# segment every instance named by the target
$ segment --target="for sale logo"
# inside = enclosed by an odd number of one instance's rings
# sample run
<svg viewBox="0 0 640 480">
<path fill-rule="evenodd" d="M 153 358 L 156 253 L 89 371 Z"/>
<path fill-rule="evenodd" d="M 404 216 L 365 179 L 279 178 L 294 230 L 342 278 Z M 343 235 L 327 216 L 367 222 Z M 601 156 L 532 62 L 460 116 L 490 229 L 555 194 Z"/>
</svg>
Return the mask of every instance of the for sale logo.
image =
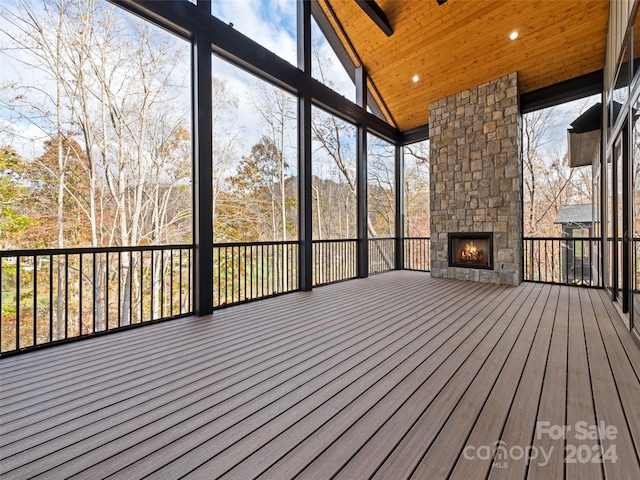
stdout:
<svg viewBox="0 0 640 480">
<path fill-rule="evenodd" d="M 607 425 L 603 420 L 595 426 L 583 421 L 577 422 L 573 425 L 554 425 L 547 421 L 537 422 L 535 437 L 539 444 L 546 437 L 554 441 L 565 440 L 564 457 L 564 463 L 602 463 L 606 461 L 613 463 L 617 461 L 616 445 L 610 442 L 617 438 L 618 431 L 615 426 Z M 547 465 L 552 457 L 555 445 L 547 445 L 509 446 L 505 441 L 498 441 L 491 445 L 474 446 L 470 445 L 465 447 L 462 454 L 466 460 L 492 460 L 492 468 L 508 468 L 509 461 L 517 461 L 524 460 L 527 465 L 535 462 L 538 466 L 543 467 Z M 602 444 L 603 439 L 608 443 L 606 450 Z M 589 443 L 575 443 L 573 442 L 588 442 Z M 569 432 L 573 433 L 569 438 Z"/>
<path fill-rule="evenodd" d="M 602 444 L 603 439 L 608 443 L 617 438 L 618 430 L 614 425 L 607 425 L 603 420 L 596 425 L 592 425 L 584 421 L 577 422 L 573 425 L 552 425 L 548 422 L 543 421 L 536 424 L 536 439 L 541 440 L 545 435 L 554 440 L 566 440 L 564 462 L 569 463 L 603 463 L 607 461 L 614 463 L 618 460 L 616 446 L 613 442 L 605 449 Z M 572 442 L 583 442 L 589 440 L 593 442 L 576 444 Z M 572 437 L 568 436 L 569 432 L 573 432 Z"/>
</svg>

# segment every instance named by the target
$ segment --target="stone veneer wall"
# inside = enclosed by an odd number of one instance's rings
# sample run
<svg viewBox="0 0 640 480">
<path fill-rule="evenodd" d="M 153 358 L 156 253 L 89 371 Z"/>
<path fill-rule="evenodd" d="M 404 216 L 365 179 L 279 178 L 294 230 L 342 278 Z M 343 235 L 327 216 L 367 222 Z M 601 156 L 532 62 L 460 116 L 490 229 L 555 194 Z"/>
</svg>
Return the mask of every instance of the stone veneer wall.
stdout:
<svg viewBox="0 0 640 480">
<path fill-rule="evenodd" d="M 447 97 L 430 104 L 431 222 L 431 276 L 515 285 L 522 281 L 522 206 L 521 117 L 519 109 L 518 78 L 516 72 Z M 448 232 L 494 232 L 494 270 L 448 267 Z"/>
</svg>

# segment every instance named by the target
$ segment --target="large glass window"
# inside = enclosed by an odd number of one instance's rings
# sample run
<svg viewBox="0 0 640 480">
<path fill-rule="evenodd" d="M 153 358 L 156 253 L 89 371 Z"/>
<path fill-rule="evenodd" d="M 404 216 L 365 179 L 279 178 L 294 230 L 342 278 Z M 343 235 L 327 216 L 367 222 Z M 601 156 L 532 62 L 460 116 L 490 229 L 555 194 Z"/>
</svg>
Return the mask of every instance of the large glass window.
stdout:
<svg viewBox="0 0 640 480">
<path fill-rule="evenodd" d="M 314 286 L 355 277 L 357 272 L 356 248 L 358 232 L 357 213 L 358 200 L 356 166 L 356 127 L 314 106 L 312 113 L 312 190 L 313 281 Z"/>
<path fill-rule="evenodd" d="M 405 226 L 405 237 L 430 237 L 430 179 L 429 140 L 424 140 L 404 147 L 404 185 L 405 209 L 404 214 Z"/>
<path fill-rule="evenodd" d="M 313 77 L 342 95 L 350 101 L 355 102 L 355 85 L 321 30 L 316 21 L 312 18 L 312 75 Z"/>
<path fill-rule="evenodd" d="M 211 14 L 292 64 L 297 66 L 297 47 L 296 0 L 263 0 L 259 1 L 249 0 L 211 0 Z"/>
<path fill-rule="evenodd" d="M 387 142 L 373 135 L 368 135 L 367 168 L 368 213 L 367 218 L 367 227 L 369 239 L 369 273 L 386 271 L 394 268 L 395 262 L 395 199 L 395 147 Z"/>
<path fill-rule="evenodd" d="M 370 238 L 390 238 L 395 237 L 395 149 L 393 145 L 373 135 L 368 135 L 367 167 L 368 185 L 368 232 Z"/>
<path fill-rule="evenodd" d="M 635 330 L 640 333 L 640 123 L 636 120 L 633 127 L 633 136 L 632 147 L 633 151 L 632 176 L 632 197 L 631 201 L 632 209 L 632 226 L 633 230 L 632 255 L 632 271 L 631 278 L 633 294 L 632 305 L 632 320 Z M 640 111 L 640 99 L 634 106 L 636 111 Z"/>
<path fill-rule="evenodd" d="M 614 163 L 613 158 L 607 158 L 605 195 L 607 215 L 606 236 L 606 248 L 607 270 L 605 273 L 605 286 L 609 289 L 613 291 L 616 279 L 614 239 L 615 227 L 615 220 L 616 212 L 614 208 Z"/>
<path fill-rule="evenodd" d="M 593 165 L 598 159 L 597 148 L 582 151 L 580 158 L 574 158 L 572 162 L 583 166 L 570 167 L 567 139 L 567 130 L 575 119 L 599 101 L 599 96 L 592 97 L 541 110 L 523 115 L 523 213 L 524 235 L 536 237 L 560 237 L 563 233 L 563 224 L 555 221 L 558 213 L 563 207 L 580 205 L 584 205 L 583 211 L 588 212 L 587 219 L 582 215 L 576 222 L 589 229 L 590 233 L 594 234 L 592 226 L 594 220 L 592 216 L 594 200 L 592 186 Z M 567 228 L 579 226 L 566 224 Z"/>
<path fill-rule="evenodd" d="M 5 2 L 0 8 L 1 26 L 0 35 L 0 143 L 12 159 L 10 179 L 23 195 L 14 201 L 2 221 L 2 248 L 63 247 L 191 243 L 191 139 L 190 44 L 104 1 L 89 2 L 36 0 L 27 2 Z"/>
<path fill-rule="evenodd" d="M 313 240 L 340 239 L 350 239 L 357 238 L 357 189 L 356 166 L 356 127 L 317 108 L 314 108 L 312 118 L 313 145 L 312 182 L 313 222 Z"/>
<path fill-rule="evenodd" d="M 611 128 L 614 126 L 620 115 L 621 108 L 626 104 L 629 98 L 629 65 L 628 61 L 629 57 L 628 48 L 625 46 L 621 65 L 619 67 L 614 84 L 612 95 L 612 101 L 610 105 Z"/>
<path fill-rule="evenodd" d="M 624 184 L 627 177 L 624 170 L 627 164 L 624 152 L 624 146 L 616 144 L 615 161 L 615 216 L 616 216 L 615 223 L 616 232 L 615 232 L 617 251 L 617 286 L 620 292 L 624 288 L 623 279 L 625 264 L 623 260 L 625 246 L 623 242 L 625 227 L 625 217 L 624 213 L 625 203 L 623 198 L 624 188 Z M 624 142 L 627 138 L 626 134 L 622 134 L 621 137 Z"/>
<path fill-rule="evenodd" d="M 11 249 L 170 245 L 192 243 L 192 149 L 190 44 L 106 1 L 34 0 L 22 2 L 3 2 L 0 8 L 0 143 L 3 147 L 0 158 L 0 248 Z M 178 293 L 175 302 L 188 308 L 182 288 L 165 280 L 181 260 L 171 252 L 133 250 L 127 253 L 69 253 L 44 257 L 27 267 L 31 288 L 10 302 L 3 302 L 2 318 L 19 313 L 12 305 L 20 304 L 22 311 L 19 322 L 34 321 L 33 329 L 19 329 L 20 343 L 28 345 L 90 333 L 173 314 L 179 310 L 164 292 Z"/>
<path fill-rule="evenodd" d="M 297 239 L 297 139 L 296 98 L 282 90 L 256 78 L 213 56 L 213 151 L 214 239 L 218 242 L 245 241 L 284 241 Z"/>
</svg>

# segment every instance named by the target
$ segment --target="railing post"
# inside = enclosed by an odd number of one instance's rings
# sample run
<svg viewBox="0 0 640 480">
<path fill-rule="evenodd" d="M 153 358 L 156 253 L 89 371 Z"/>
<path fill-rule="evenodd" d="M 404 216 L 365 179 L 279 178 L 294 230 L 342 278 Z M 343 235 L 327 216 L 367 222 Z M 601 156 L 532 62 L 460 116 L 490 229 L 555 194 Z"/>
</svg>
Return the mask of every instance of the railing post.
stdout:
<svg viewBox="0 0 640 480">
<path fill-rule="evenodd" d="M 205 315 L 212 313 L 213 309 L 213 203 L 212 162 L 212 77 L 211 44 L 203 38 L 197 36 L 192 45 L 192 68 L 193 94 L 192 102 L 193 120 L 193 212 L 194 258 L 193 281 L 193 302 L 194 314 Z M 199 2 L 198 8 L 206 10 L 208 2 Z"/>
<path fill-rule="evenodd" d="M 357 129 L 356 158 L 357 194 L 357 219 L 358 241 L 357 264 L 358 277 L 364 278 L 368 276 L 369 261 L 368 244 L 368 212 L 367 183 L 368 179 L 367 170 L 367 132 L 366 127 L 358 124 Z M 356 100 L 358 105 L 366 110 L 367 106 L 367 97 L 366 72 L 363 66 L 356 68 Z"/>
<path fill-rule="evenodd" d="M 395 269 L 400 270 L 405 268 L 404 259 L 404 239 L 405 235 L 404 226 L 404 211 L 405 207 L 404 202 L 404 148 L 397 144 L 395 147 L 395 233 Z"/>
<path fill-rule="evenodd" d="M 307 291 L 312 290 L 313 282 L 312 208 L 312 189 L 311 116 L 311 96 L 306 90 L 298 98 L 298 217 L 299 243 L 298 257 L 299 285 L 300 290 Z M 297 3 L 298 55 L 298 66 L 309 78 L 311 75 L 311 4 L 309 0 L 304 0 Z"/>
</svg>

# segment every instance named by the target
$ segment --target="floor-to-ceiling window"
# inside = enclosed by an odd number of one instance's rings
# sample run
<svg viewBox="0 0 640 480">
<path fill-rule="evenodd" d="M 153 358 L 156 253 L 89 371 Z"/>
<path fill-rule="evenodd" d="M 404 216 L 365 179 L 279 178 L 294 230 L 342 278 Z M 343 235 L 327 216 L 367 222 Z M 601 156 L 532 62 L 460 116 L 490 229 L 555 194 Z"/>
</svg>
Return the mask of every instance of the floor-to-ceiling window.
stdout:
<svg viewBox="0 0 640 480">
<path fill-rule="evenodd" d="M 632 88 L 634 101 L 632 102 L 633 108 L 631 112 L 630 173 L 629 189 L 630 193 L 629 203 L 631 239 L 630 256 L 631 269 L 630 278 L 631 293 L 630 308 L 630 320 L 631 328 L 637 333 L 640 340 L 640 203 L 640 122 L 638 122 L 638 113 L 640 109 L 639 87 L 640 83 L 640 15 L 636 14 L 631 29 L 631 46 L 633 62 L 633 78 Z"/>
<path fill-rule="evenodd" d="M 0 166 L 0 250 L 57 249 L 30 261 L 2 262 L 3 296 L 0 303 L 3 351 L 18 346 L 29 346 L 93 333 L 181 313 L 190 310 L 188 292 L 181 286 L 189 277 L 178 270 L 192 241 L 192 177 L 190 43 L 105 1 L 33 0 L 0 4 Z M 171 251 L 160 246 L 182 244 L 182 248 Z M 6 282 L 9 277 L 12 285 L 7 296 Z"/>
<path fill-rule="evenodd" d="M 638 294 L 640 271 L 638 239 L 640 232 L 638 191 L 640 187 L 640 131 L 637 122 L 640 103 L 640 76 L 638 72 L 640 52 L 640 24 L 636 14 L 636 20 L 631 25 L 616 68 L 616 75 L 608 95 L 611 100 L 607 102 L 607 123 L 606 166 L 603 170 L 604 180 L 603 208 L 606 214 L 606 261 L 605 284 L 612 298 L 619 307 L 632 330 L 638 331 L 640 298 Z"/>
<path fill-rule="evenodd" d="M 632 292 L 631 313 L 631 323 L 636 332 L 640 332 L 640 122 L 634 121 L 632 140 L 632 152 L 633 156 L 632 169 L 631 207 L 632 217 L 632 234 L 633 238 L 632 247 L 632 268 L 631 279 L 633 294 Z M 636 99 L 634 110 L 640 110 L 640 99 Z"/>
<path fill-rule="evenodd" d="M 368 195 L 367 204 L 368 208 L 367 225 L 369 240 L 369 272 L 374 273 L 394 269 L 395 251 L 395 243 L 393 237 L 395 237 L 395 149 L 393 145 L 373 135 L 368 135 L 367 168 L 367 189 Z"/>
</svg>

